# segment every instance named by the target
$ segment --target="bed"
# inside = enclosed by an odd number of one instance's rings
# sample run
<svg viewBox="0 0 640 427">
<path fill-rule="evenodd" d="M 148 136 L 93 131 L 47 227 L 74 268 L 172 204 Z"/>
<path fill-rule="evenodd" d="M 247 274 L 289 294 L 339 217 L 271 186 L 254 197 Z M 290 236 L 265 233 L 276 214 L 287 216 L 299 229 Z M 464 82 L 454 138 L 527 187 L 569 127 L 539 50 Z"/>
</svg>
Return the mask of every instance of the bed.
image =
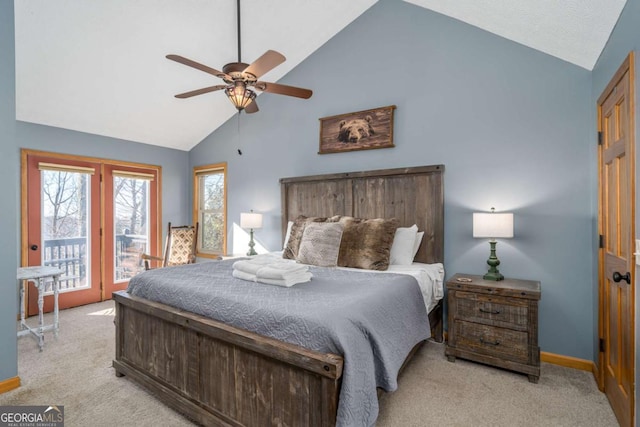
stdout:
<svg viewBox="0 0 640 427">
<path fill-rule="evenodd" d="M 316 351 L 261 335 L 164 304 L 121 292 L 114 296 L 116 303 L 116 355 L 113 365 L 118 376 L 126 375 L 149 390 L 165 403 L 203 425 L 318 425 L 327 426 L 335 424 L 344 366 L 344 359 L 338 354 Z M 288 222 L 302 214 L 323 216 L 342 215 L 364 218 L 397 218 L 401 227 L 416 224 L 425 234 L 415 260 L 427 264 L 443 262 L 443 165 L 418 167 L 281 179 L 283 234 Z M 428 313 L 432 337 L 442 341 L 442 300 Z"/>
</svg>

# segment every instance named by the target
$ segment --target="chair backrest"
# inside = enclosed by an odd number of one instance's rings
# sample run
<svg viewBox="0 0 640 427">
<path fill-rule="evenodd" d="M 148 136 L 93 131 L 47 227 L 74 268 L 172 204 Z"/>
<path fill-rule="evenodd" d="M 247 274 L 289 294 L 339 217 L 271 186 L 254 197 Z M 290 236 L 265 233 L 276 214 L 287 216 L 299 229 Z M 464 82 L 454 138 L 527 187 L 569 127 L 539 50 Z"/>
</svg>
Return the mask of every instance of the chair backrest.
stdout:
<svg viewBox="0 0 640 427">
<path fill-rule="evenodd" d="M 193 226 L 182 226 L 172 227 L 169 222 L 164 256 L 163 267 L 194 263 L 196 259 L 196 250 L 198 231 L 198 222 Z"/>
</svg>

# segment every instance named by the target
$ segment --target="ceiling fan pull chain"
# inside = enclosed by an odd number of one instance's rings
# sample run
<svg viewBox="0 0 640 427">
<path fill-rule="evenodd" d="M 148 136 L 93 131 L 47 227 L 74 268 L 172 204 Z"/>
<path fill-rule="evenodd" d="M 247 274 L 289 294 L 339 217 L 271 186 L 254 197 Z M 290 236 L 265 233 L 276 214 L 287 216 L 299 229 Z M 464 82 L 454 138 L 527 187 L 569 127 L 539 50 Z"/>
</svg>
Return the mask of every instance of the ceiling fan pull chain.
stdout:
<svg viewBox="0 0 640 427">
<path fill-rule="evenodd" d="M 241 111 L 239 109 L 237 116 L 237 145 L 239 148 L 242 144 L 241 132 L 240 123 L 240 115 Z M 238 151 L 239 155 L 242 155 L 242 151 L 238 148 Z"/>
</svg>

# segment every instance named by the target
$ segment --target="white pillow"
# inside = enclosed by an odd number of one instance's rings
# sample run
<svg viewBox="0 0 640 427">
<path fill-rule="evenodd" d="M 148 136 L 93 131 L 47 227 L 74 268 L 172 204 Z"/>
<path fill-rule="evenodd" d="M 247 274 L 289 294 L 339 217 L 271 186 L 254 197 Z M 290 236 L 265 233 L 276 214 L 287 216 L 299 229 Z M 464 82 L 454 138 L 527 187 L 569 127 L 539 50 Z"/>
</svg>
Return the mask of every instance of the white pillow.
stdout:
<svg viewBox="0 0 640 427">
<path fill-rule="evenodd" d="M 418 230 L 417 224 L 410 227 L 401 227 L 397 228 L 391 248 L 390 253 L 390 258 L 389 265 L 411 265 L 413 261 L 415 243 Z"/>
<path fill-rule="evenodd" d="M 286 232 L 283 246 L 283 250 L 285 250 L 287 246 L 291 233 L 292 227 L 294 223 L 293 221 L 288 221 L 287 228 Z"/>
<path fill-rule="evenodd" d="M 424 235 L 424 232 L 418 232 L 416 235 L 416 237 L 413 250 L 413 255 L 412 260 L 416 258 L 415 257 L 420 247 L 420 245 Z"/>
</svg>

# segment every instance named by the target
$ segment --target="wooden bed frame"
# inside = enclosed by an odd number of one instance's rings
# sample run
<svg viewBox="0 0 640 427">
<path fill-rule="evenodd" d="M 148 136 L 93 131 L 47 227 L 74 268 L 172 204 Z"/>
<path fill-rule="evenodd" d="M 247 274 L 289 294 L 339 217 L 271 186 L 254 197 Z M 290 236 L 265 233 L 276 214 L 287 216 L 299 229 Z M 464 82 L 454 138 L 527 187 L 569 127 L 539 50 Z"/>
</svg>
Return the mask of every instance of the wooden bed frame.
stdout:
<svg viewBox="0 0 640 427">
<path fill-rule="evenodd" d="M 116 353 L 113 365 L 117 376 L 127 375 L 168 405 L 202 425 L 232 426 L 290 425 L 335 426 L 343 363 L 340 355 L 321 353 L 266 337 L 182 310 L 130 295 L 124 292 L 113 293 L 116 304 Z M 416 225 L 426 233 L 415 260 L 428 263 L 443 262 L 443 165 L 428 166 L 281 179 L 283 228 L 300 214 L 320 216 L 347 215 L 364 218 L 397 217 L 401 226 Z M 442 341 L 442 300 L 429 314 L 433 336 Z M 415 353 L 416 346 L 405 362 Z"/>
</svg>

